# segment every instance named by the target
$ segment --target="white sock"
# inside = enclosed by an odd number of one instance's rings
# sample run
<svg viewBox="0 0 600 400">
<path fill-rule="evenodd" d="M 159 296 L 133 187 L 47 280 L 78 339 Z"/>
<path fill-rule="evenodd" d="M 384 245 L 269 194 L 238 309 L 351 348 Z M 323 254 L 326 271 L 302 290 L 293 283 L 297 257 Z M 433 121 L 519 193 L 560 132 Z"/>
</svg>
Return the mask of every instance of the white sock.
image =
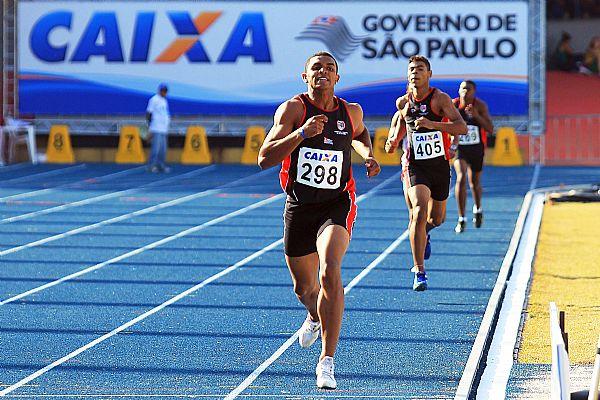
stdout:
<svg viewBox="0 0 600 400">
<path fill-rule="evenodd" d="M 482 207 L 478 208 L 477 209 L 476 205 L 473 205 L 473 213 L 482 213 Z"/>
<path fill-rule="evenodd" d="M 460 217 L 460 215 L 458 218 L 458 222 L 464 222 L 466 221 L 466 217 L 462 216 L 464 217 Z"/>
</svg>

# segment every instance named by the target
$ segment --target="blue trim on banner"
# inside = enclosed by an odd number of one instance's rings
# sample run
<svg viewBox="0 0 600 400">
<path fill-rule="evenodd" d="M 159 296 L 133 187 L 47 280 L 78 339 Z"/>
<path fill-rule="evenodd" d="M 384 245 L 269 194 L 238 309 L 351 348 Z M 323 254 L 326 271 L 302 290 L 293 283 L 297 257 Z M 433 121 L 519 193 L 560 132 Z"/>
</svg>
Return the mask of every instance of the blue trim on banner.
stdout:
<svg viewBox="0 0 600 400">
<path fill-rule="evenodd" d="M 19 83 L 19 111 L 23 114 L 54 115 L 121 115 L 144 114 L 148 100 L 154 94 L 130 90 L 125 90 L 109 85 L 74 79 L 59 79 L 39 76 L 34 79 L 21 79 Z M 169 104 L 172 115 L 192 115 L 196 114 L 215 115 L 272 115 L 279 104 L 287 99 L 274 102 L 242 101 L 223 102 L 204 100 L 186 99 L 169 96 Z M 486 101 L 492 115 L 528 115 L 528 84 L 523 82 L 491 80 L 479 80 L 477 84 L 477 96 Z M 395 99 L 405 92 L 405 83 L 397 81 L 377 83 L 335 91 L 337 95 L 351 102 L 360 103 L 366 115 L 390 115 L 395 112 Z M 452 97 L 456 97 L 461 79 L 434 80 L 432 85 L 447 93 Z"/>
</svg>

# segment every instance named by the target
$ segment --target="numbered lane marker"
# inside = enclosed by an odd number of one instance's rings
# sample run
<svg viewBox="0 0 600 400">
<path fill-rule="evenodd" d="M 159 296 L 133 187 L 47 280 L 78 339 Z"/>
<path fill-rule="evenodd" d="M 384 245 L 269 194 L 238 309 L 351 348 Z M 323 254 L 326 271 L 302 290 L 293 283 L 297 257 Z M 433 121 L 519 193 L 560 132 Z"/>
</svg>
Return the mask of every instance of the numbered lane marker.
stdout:
<svg viewBox="0 0 600 400">
<path fill-rule="evenodd" d="M 115 160 L 118 163 L 146 163 L 146 157 L 143 150 L 139 127 L 130 125 L 126 125 L 121 128 L 121 130 L 118 149 Z"/>
<path fill-rule="evenodd" d="M 258 153 L 261 146 L 264 140 L 266 135 L 265 130 L 262 126 L 250 126 L 247 130 L 244 147 L 241 160 L 241 164 L 252 165 L 256 165 L 258 160 Z"/>
<path fill-rule="evenodd" d="M 200 126 L 191 126 L 187 129 L 184 147 L 181 158 L 181 164 L 208 164 L 212 163 L 212 159 L 207 140 L 206 131 L 204 127 Z"/>
<path fill-rule="evenodd" d="M 518 166 L 523 165 L 523 158 L 520 150 L 516 133 L 514 129 L 510 127 L 502 127 L 497 130 L 495 146 L 492 156 L 491 165 L 498 166 Z"/>
<path fill-rule="evenodd" d="M 47 155 L 47 163 L 74 163 L 75 159 L 70 140 L 69 129 L 67 125 L 52 125 L 50 132 L 46 155 Z"/>
</svg>

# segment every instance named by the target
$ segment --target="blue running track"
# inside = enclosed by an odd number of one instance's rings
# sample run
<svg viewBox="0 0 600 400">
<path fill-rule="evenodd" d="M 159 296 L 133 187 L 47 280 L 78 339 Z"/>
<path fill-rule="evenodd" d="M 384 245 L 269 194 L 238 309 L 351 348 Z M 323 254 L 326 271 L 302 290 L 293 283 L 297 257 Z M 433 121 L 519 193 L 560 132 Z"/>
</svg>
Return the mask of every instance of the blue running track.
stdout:
<svg viewBox="0 0 600 400">
<path fill-rule="evenodd" d="M 385 167 L 381 175 L 368 181 L 361 166 L 354 166 L 360 202 L 354 236 L 342 267 L 344 285 L 348 284 L 342 334 L 336 360 L 337 391 L 319 391 L 315 386 L 315 369 L 321 342 L 302 350 L 296 342 L 286 345 L 306 316 L 294 294 L 281 247 L 283 203 L 276 168 L 261 172 L 255 167 L 216 165 L 205 167 L 175 166 L 169 175 L 148 174 L 143 167 L 105 164 L 43 165 L 0 168 L 0 393 L 9 398 L 41 399 L 46 398 L 116 399 L 125 398 L 222 398 L 239 391 L 239 398 L 319 399 L 324 398 L 424 399 L 453 398 L 512 234 L 523 197 L 531 187 L 600 182 L 600 168 L 486 168 L 484 174 L 484 225 L 476 230 L 470 222 L 464 234 L 455 235 L 456 205 L 453 197 L 449 198 L 447 224 L 432 232 L 432 256 L 428 263 L 429 291 L 413 293 L 410 249 L 405 231 L 408 220 L 397 167 Z"/>
</svg>

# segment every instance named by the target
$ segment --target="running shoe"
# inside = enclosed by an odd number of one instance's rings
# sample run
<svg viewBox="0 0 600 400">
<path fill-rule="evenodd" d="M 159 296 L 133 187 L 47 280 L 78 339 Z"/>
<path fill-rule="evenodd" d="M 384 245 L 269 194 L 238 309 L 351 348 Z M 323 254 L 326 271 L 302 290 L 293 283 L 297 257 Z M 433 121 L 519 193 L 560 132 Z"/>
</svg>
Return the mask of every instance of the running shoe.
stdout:
<svg viewBox="0 0 600 400">
<path fill-rule="evenodd" d="M 299 336 L 299 343 L 301 347 L 306 348 L 310 347 L 317 339 L 319 335 L 321 325 L 319 321 L 316 322 L 311 320 L 310 315 L 308 315 L 302 326 Z"/>
<path fill-rule="evenodd" d="M 482 226 L 483 218 L 483 214 L 482 212 L 478 212 L 473 214 L 473 221 L 476 228 L 480 228 Z"/>
<path fill-rule="evenodd" d="M 459 220 L 454 230 L 455 230 L 456 233 L 460 233 L 464 232 L 466 226 L 466 222 L 463 220 Z"/>
<path fill-rule="evenodd" d="M 425 248 L 424 255 L 424 259 L 429 259 L 431 255 L 431 247 L 430 236 L 431 235 L 427 234 L 427 242 Z"/>
<path fill-rule="evenodd" d="M 428 280 L 427 276 L 425 272 L 415 272 L 413 284 L 413 290 L 416 291 L 424 291 L 427 289 L 428 285 Z"/>
<path fill-rule="evenodd" d="M 316 383 L 318 388 L 325 389 L 336 389 L 337 385 L 334 375 L 334 362 L 333 357 L 326 356 L 321 360 L 318 363 L 316 367 L 316 377 L 317 375 Z"/>
</svg>

